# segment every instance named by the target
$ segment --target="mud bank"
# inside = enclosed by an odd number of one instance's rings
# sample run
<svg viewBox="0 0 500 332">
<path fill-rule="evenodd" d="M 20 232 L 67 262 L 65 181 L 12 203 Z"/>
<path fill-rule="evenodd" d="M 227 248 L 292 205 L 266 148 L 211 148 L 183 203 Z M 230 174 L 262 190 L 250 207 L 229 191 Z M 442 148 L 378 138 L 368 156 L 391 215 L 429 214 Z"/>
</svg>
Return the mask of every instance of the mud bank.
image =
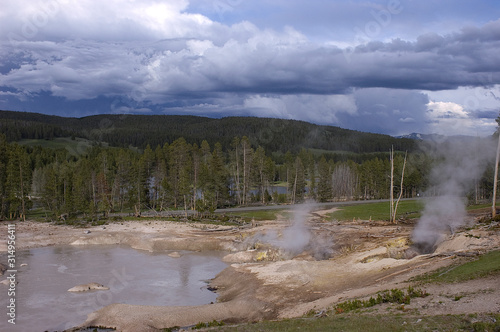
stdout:
<svg viewBox="0 0 500 332">
<path fill-rule="evenodd" d="M 59 245 L 126 245 L 139 250 L 146 250 L 152 252 L 157 252 L 169 250 L 188 250 L 192 251 L 213 250 L 233 250 L 232 245 L 231 227 L 207 225 L 191 225 L 186 223 L 162 221 L 136 221 L 120 223 L 114 223 L 104 226 L 98 226 L 82 228 L 47 223 L 27 222 L 16 222 L 16 249 L 20 250 L 41 247 Z M 213 236 L 213 230 L 222 231 L 228 229 L 227 233 L 221 232 L 222 236 Z M 0 245 L 0 252 L 7 252 L 7 247 L 4 241 Z M 2 233 L 6 233 L 6 227 L 2 227 Z"/>
<path fill-rule="evenodd" d="M 188 326 L 207 321 L 246 322 L 268 319 L 298 317 L 312 310 L 326 308 L 340 301 L 371 295 L 386 289 L 408 287 L 408 278 L 451 264 L 459 253 L 480 253 L 500 248 L 500 236 L 499 227 L 479 228 L 459 231 L 446 237 L 433 254 L 416 256 L 407 260 L 403 254 L 409 245 L 409 238 L 414 226 L 412 223 L 395 225 L 383 222 L 357 221 L 339 223 L 326 221 L 322 212 L 315 211 L 308 219 L 308 226 L 313 232 L 331 238 L 331 257 L 319 261 L 306 251 L 290 259 L 281 256 L 270 248 L 248 241 L 270 231 L 281 232 L 288 225 L 286 220 L 263 222 L 258 226 L 250 229 L 202 225 L 194 225 L 160 221 L 146 222 L 139 221 L 107 225 L 105 230 L 100 227 L 89 228 L 90 233 L 70 227 L 28 223 L 19 223 L 18 230 L 21 246 L 29 247 L 56 244 L 87 245 L 94 244 L 125 244 L 137 249 L 152 251 L 175 250 L 220 250 L 227 251 L 226 261 L 233 263 L 212 280 L 210 286 L 218 295 L 217 303 L 199 306 L 179 307 L 138 306 L 122 304 L 111 304 L 91 314 L 82 326 L 107 326 L 122 331 L 155 331 L 174 326 Z M 500 306 L 500 294 L 496 290 L 490 297 L 495 298 L 496 307 Z M 459 313 L 466 310 L 457 307 L 449 312 Z"/>
</svg>

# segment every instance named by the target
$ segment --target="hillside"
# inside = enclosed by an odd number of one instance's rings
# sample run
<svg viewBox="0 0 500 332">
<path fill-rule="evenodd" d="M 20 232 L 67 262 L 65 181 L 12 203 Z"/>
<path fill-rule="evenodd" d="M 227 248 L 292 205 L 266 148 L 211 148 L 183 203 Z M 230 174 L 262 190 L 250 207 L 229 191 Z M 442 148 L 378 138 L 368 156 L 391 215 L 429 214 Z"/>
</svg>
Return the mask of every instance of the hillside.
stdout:
<svg viewBox="0 0 500 332">
<path fill-rule="evenodd" d="M 412 151 L 415 147 L 415 141 L 407 138 L 396 138 L 386 135 L 361 132 L 330 126 L 317 125 L 301 121 L 250 117 L 229 117 L 217 119 L 193 116 L 167 115 L 99 115 L 80 118 L 71 118 L 24 112 L 0 111 L 0 132 L 6 135 L 8 141 L 19 141 L 23 139 L 52 139 L 58 137 L 80 137 L 90 140 L 108 143 L 113 146 L 132 146 L 143 148 L 149 145 L 153 147 L 171 142 L 183 136 L 188 143 L 200 145 L 204 139 L 212 145 L 219 141 L 225 150 L 230 147 L 233 138 L 247 136 L 254 146 L 262 145 L 267 151 L 284 153 L 288 151 L 296 152 L 302 148 L 307 148 L 331 151 L 344 151 L 356 153 L 386 152 L 392 146 L 401 151 Z"/>
</svg>

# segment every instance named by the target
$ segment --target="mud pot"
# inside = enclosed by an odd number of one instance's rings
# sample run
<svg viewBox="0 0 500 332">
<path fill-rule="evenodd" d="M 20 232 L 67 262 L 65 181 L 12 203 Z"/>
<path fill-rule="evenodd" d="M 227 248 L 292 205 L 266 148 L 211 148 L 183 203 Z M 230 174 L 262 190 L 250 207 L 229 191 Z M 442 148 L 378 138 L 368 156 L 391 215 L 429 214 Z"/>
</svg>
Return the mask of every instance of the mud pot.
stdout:
<svg viewBox="0 0 500 332">
<path fill-rule="evenodd" d="M 161 254 L 135 250 L 129 247 L 112 245 L 84 246 L 70 246 L 66 245 L 19 251 L 16 258 L 24 265 L 18 268 L 17 278 L 18 284 L 16 298 L 18 305 L 19 318 L 15 326 L 8 326 L 5 320 L 0 321 L 0 330 L 9 331 L 60 331 L 74 327 L 85 321 L 87 315 L 109 304 L 118 303 L 165 306 L 180 305 L 197 305 L 215 302 L 217 295 L 209 290 L 207 282 L 228 265 L 222 262 L 221 252 L 206 252 L 202 253 L 185 251 L 170 253 L 171 257 L 165 253 Z M 7 307 L 8 297 L 2 295 L 0 306 Z"/>
</svg>

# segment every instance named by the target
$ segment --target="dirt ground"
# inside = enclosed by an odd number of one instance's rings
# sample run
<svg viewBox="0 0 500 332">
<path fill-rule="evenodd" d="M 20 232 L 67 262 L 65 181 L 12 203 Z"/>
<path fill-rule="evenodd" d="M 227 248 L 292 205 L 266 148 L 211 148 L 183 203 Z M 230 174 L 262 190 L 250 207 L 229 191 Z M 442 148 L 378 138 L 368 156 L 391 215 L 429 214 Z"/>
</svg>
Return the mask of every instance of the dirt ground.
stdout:
<svg viewBox="0 0 500 332">
<path fill-rule="evenodd" d="M 219 250 L 228 252 L 224 260 L 231 264 L 212 280 L 211 286 L 218 294 L 218 303 L 189 307 L 161 307 L 112 304 L 91 314 L 82 326 L 103 326 L 114 327 L 121 331 L 153 331 L 172 326 L 186 326 L 209 321 L 239 322 L 298 317 L 312 310 L 321 310 L 348 299 L 368 297 L 382 290 L 408 287 L 410 278 L 452 263 L 458 259 L 500 248 L 500 226 L 493 224 L 459 230 L 452 235 L 447 235 L 434 253 L 426 255 L 408 255 L 409 239 L 414 226 L 413 222 L 394 224 L 384 222 L 356 220 L 348 222 L 327 221 L 326 215 L 333 210 L 320 210 L 308 214 L 306 226 L 310 231 L 310 244 L 299 253 L 291 254 L 266 243 L 270 233 L 279 240 L 290 226 L 290 221 L 283 217 L 270 221 L 259 222 L 251 227 L 218 226 L 161 221 L 128 221 L 82 229 L 73 227 L 31 222 L 18 222 L 16 228 L 17 250 L 62 244 L 76 245 L 123 244 L 141 250 L 160 252 L 166 250 Z M 424 286 L 431 296 L 414 300 L 405 310 L 416 310 L 423 315 L 481 313 L 500 313 L 500 277 L 489 278 L 460 283 Z M 6 238 L 7 226 L 1 224 L 1 237 Z M 6 244 L 4 240 L 0 244 L 0 253 L 7 251 Z M 474 223 L 483 213 L 469 216 Z M 387 308 L 380 306 L 377 310 L 386 312 Z"/>
</svg>

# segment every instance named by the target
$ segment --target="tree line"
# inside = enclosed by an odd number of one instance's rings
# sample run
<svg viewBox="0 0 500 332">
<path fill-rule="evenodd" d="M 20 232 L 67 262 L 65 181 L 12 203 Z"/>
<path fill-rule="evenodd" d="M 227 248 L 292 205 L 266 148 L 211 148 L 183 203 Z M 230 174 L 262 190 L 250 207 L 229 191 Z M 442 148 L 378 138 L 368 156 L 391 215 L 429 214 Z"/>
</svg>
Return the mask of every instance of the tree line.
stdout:
<svg viewBox="0 0 500 332">
<path fill-rule="evenodd" d="M 52 216 L 75 216 L 82 215 L 94 218 L 101 214 L 105 216 L 112 212 L 131 211 L 138 216 L 144 210 L 164 211 L 170 209 L 194 210 L 203 213 L 227 206 L 257 204 L 296 203 L 308 198 L 324 201 L 336 199 L 358 199 L 387 198 L 389 193 L 387 173 L 389 167 L 388 160 L 376 158 L 358 164 L 353 161 L 337 162 L 324 156 L 319 157 L 304 149 L 295 154 L 290 152 L 284 154 L 282 163 L 277 163 L 262 146 L 253 147 L 248 137 L 234 138 L 229 149 L 224 150 L 219 142 L 212 146 L 205 140 L 200 145 L 190 144 L 181 137 L 170 144 L 158 145 L 153 149 L 148 145 L 144 150 L 94 145 L 85 154 L 78 156 L 71 155 L 66 150 L 37 147 L 27 147 L 7 142 L 5 135 L 0 135 L 0 194 L 1 198 L 0 217 L 4 219 L 25 218 L 26 211 L 35 206 L 42 207 Z M 414 196 L 423 183 L 419 167 L 415 167 L 412 174 L 405 182 L 405 196 Z"/>
<path fill-rule="evenodd" d="M 143 149 L 112 147 L 96 144 L 88 149 L 86 153 L 76 156 L 63 149 L 27 147 L 8 141 L 5 136 L 0 134 L 0 219 L 24 219 L 27 212 L 33 207 L 43 208 L 50 218 L 85 217 L 94 219 L 115 212 L 127 212 L 138 216 L 145 211 L 192 210 L 202 213 L 212 212 L 218 208 L 241 205 L 296 203 L 311 199 L 321 202 L 364 199 L 384 199 L 390 196 L 390 178 L 391 166 L 389 158 L 376 157 L 359 162 L 353 160 L 337 161 L 325 154 L 315 154 L 312 150 L 302 149 L 296 153 L 288 151 L 277 162 L 263 146 L 253 146 L 246 136 L 233 138 L 230 147 L 225 150 L 219 142 L 212 146 L 206 141 L 190 144 L 183 138 L 153 148 L 148 145 Z M 415 152 L 408 155 L 403 186 L 397 176 L 393 182 L 397 197 L 400 189 L 403 197 L 414 197 L 427 188 L 426 178 L 433 160 L 422 153 Z M 488 196 L 491 180 L 481 179 L 476 189 L 476 195 Z M 401 174 L 404 162 L 404 152 L 394 155 L 394 174 Z"/>
</svg>

